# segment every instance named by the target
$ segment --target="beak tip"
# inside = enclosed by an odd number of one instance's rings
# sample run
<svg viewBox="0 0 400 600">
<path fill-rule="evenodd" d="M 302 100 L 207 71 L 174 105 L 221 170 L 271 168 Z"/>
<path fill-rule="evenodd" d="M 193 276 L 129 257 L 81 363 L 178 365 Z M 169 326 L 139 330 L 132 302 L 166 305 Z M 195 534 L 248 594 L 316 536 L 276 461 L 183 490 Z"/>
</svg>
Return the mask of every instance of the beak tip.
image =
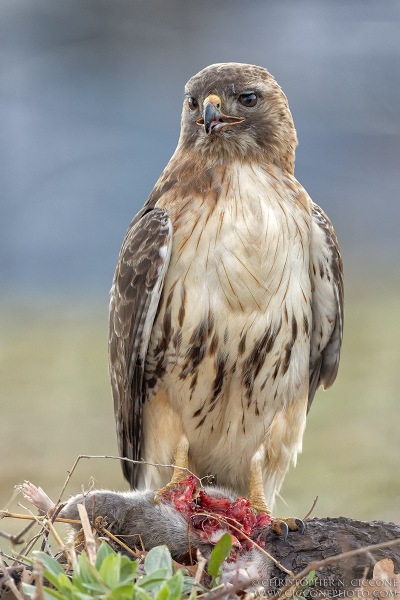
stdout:
<svg viewBox="0 0 400 600">
<path fill-rule="evenodd" d="M 219 97 L 210 95 L 205 100 L 203 106 L 203 111 L 202 116 L 196 121 L 199 126 L 204 127 L 205 134 L 209 137 L 215 132 L 219 131 L 228 125 L 233 125 L 241 123 L 245 118 L 239 117 L 227 116 L 221 112 L 221 101 Z"/>
</svg>

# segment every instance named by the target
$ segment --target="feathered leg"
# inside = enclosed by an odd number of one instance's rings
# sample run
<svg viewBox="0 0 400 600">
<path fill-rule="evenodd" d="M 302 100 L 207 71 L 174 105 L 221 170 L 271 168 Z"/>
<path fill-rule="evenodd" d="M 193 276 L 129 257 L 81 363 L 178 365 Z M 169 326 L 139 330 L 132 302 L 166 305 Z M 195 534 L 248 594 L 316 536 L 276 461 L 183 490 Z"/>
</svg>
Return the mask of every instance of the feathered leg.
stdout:
<svg viewBox="0 0 400 600">
<path fill-rule="evenodd" d="M 265 462 L 265 448 L 263 444 L 253 456 L 250 465 L 250 477 L 248 498 L 254 511 L 261 513 L 272 514 L 267 505 L 265 497 L 263 479 L 263 466 Z M 299 530 L 303 534 L 305 527 L 304 522 L 300 519 L 291 517 L 287 518 L 275 517 L 272 521 L 272 528 L 278 535 L 282 535 L 286 538 L 289 532 Z"/>
</svg>

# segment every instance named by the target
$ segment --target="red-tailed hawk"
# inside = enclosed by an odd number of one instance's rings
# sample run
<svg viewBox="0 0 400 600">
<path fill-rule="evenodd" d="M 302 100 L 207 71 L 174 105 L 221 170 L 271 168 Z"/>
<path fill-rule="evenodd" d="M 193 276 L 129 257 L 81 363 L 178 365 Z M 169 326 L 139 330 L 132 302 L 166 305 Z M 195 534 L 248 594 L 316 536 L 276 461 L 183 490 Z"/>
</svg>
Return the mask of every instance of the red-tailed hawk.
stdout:
<svg viewBox="0 0 400 600">
<path fill-rule="evenodd" d="M 343 284 L 341 260 L 336 237 L 330 221 L 294 177 L 296 133 L 286 97 L 270 73 L 262 67 L 233 63 L 211 65 L 190 79 L 186 86 L 180 137 L 176 150 L 141 211 L 131 223 L 122 246 L 111 292 L 109 358 L 119 445 L 121 456 L 163 464 L 172 462 L 179 445 L 181 461 L 188 451 L 188 467 L 199 476 L 214 474 L 218 483 L 248 496 L 259 511 L 273 503 L 291 461 L 295 461 L 301 445 L 308 410 L 318 386 L 329 387 L 337 375 L 342 335 Z M 168 470 L 123 462 L 124 475 L 133 487 L 158 487 L 169 481 Z M 265 497 L 255 482 L 262 475 Z"/>
</svg>

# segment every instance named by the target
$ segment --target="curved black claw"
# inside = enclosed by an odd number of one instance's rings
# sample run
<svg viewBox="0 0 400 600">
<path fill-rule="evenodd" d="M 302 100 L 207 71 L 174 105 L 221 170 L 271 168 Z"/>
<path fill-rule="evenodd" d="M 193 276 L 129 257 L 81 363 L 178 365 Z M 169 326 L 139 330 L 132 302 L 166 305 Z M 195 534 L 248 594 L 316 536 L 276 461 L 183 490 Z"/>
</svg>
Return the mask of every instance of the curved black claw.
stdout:
<svg viewBox="0 0 400 600">
<path fill-rule="evenodd" d="M 285 541 L 286 541 L 289 533 L 289 528 L 286 522 L 281 522 L 280 525 L 280 529 L 282 530 L 282 534 Z"/>
<path fill-rule="evenodd" d="M 287 523 L 283 520 L 279 519 L 274 519 L 273 521 L 272 528 L 274 532 L 278 535 L 283 537 L 285 541 L 286 540 L 288 536 L 289 532 L 289 527 Z"/>
<path fill-rule="evenodd" d="M 306 528 L 306 524 L 300 519 L 296 518 L 295 520 L 296 526 L 297 524 L 298 529 L 302 535 L 304 533 Z"/>
</svg>

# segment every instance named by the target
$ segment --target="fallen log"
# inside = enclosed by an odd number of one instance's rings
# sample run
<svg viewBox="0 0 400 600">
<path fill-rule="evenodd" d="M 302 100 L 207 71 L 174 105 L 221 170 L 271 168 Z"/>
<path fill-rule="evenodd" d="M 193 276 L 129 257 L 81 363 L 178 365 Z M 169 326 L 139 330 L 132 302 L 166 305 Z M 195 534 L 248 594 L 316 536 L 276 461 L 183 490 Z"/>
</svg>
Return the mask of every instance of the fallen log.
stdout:
<svg viewBox="0 0 400 600">
<path fill-rule="evenodd" d="M 396 571 L 400 571 L 400 526 L 382 521 L 365 522 L 343 517 L 310 519 L 303 535 L 290 534 L 286 540 L 271 534 L 266 536 L 266 547 L 283 566 L 297 575 L 309 569 L 315 563 L 325 563 L 318 568 L 312 588 L 313 592 L 312 597 L 356 597 L 363 581 L 372 579 L 374 565 L 385 558 L 392 560 Z M 268 579 L 261 584 L 267 591 L 272 593 L 287 585 L 290 578 L 274 566 Z M 390 580 L 384 580 L 376 586 L 382 588 L 382 597 L 394 596 L 394 590 L 400 597 L 400 584 Z M 388 542 L 396 543 L 396 539 L 399 543 L 388 547 L 377 547 Z M 367 549 L 371 546 L 376 546 L 372 549 Z M 340 555 L 345 555 L 337 561 Z"/>
</svg>

